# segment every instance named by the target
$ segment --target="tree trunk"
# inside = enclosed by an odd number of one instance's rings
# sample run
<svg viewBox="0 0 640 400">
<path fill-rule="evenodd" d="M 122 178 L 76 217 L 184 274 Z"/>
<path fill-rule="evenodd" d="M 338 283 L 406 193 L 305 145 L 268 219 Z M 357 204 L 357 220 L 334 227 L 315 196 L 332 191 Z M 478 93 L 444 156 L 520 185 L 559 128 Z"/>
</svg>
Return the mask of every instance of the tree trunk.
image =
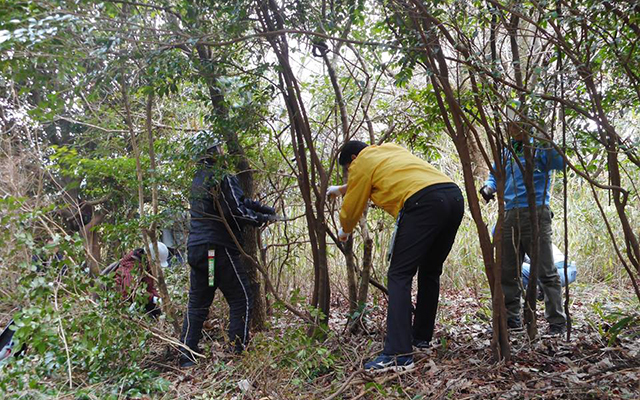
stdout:
<svg viewBox="0 0 640 400">
<path fill-rule="evenodd" d="M 449 80 L 448 66 L 439 38 L 436 34 L 436 29 L 450 36 L 445 27 L 441 26 L 436 18 L 430 14 L 422 2 L 415 0 L 410 2 L 396 1 L 400 7 L 399 11 L 410 18 L 410 29 L 418 34 L 424 45 L 423 50 L 423 60 L 430 72 L 430 80 L 436 92 L 436 99 L 448 132 L 454 142 L 461 161 L 467 198 L 472 216 L 477 228 L 486 272 L 492 292 L 493 316 L 493 329 L 492 349 L 495 360 L 509 360 L 511 355 L 508 339 L 504 301 L 504 297 L 500 283 L 499 270 L 499 264 L 500 260 L 494 259 L 493 248 L 487 226 L 483 219 L 473 173 L 467 135 L 468 129 L 474 129 L 464 117 L 461 105 L 457 101 Z"/>
<path fill-rule="evenodd" d="M 91 275 L 95 277 L 100 275 L 100 265 L 102 261 L 101 254 L 102 245 L 100 235 L 97 229 L 98 225 L 103 221 L 105 215 L 102 213 L 96 213 L 92 211 L 92 219 L 85 225 L 81 225 L 81 235 L 84 239 L 85 243 L 85 250 L 87 254 L 87 265 L 89 268 Z"/>
<path fill-rule="evenodd" d="M 223 129 L 224 140 L 226 141 L 228 153 L 236 160 L 235 168 L 241 188 L 247 198 L 253 198 L 255 193 L 254 177 L 244 150 L 240 142 L 237 131 L 229 129 Z M 224 102 L 224 96 L 217 86 L 218 77 L 208 65 L 213 63 L 211 49 L 203 45 L 197 45 L 196 49 L 201 63 L 207 66 L 200 71 L 202 77 L 207 85 L 214 113 L 219 118 L 218 122 L 222 127 L 224 122 L 228 117 L 228 111 Z M 261 295 L 261 284 L 258 273 L 253 262 L 243 256 L 244 264 L 247 270 L 251 283 L 254 296 L 253 312 L 251 318 L 251 326 L 254 331 L 264 330 L 266 314 L 264 299 Z M 244 226 L 242 233 L 242 239 L 244 252 L 256 260 L 258 255 L 258 240 L 259 230 L 251 226 Z"/>
<path fill-rule="evenodd" d="M 339 84 L 334 64 L 328 57 L 328 51 L 323 51 L 322 57 L 326 66 L 335 95 L 337 112 L 340 118 L 340 123 L 342 136 L 344 143 L 349 139 L 349 127 L 346 108 L 341 88 Z M 347 281 L 349 300 L 349 314 L 353 315 L 358 306 L 357 291 L 357 283 L 355 258 L 353 248 L 354 238 L 352 234 L 344 245 L 344 254 L 347 271 Z M 347 172 L 345 168 L 343 182 L 347 182 Z M 336 48 L 333 53 L 338 54 L 340 48 Z"/>
<path fill-rule="evenodd" d="M 368 298 L 368 292 L 370 281 L 370 275 L 372 267 L 373 249 L 373 240 L 368 229 L 366 219 L 368 213 L 366 209 L 359 223 L 360 223 L 363 241 L 363 252 L 362 267 L 360 275 L 360 283 L 358 288 L 356 310 L 360 312 L 358 316 L 354 318 L 353 315 L 350 324 L 350 331 L 352 334 L 356 334 L 364 329 L 364 320 L 365 310 Z"/>
<path fill-rule="evenodd" d="M 345 252 L 344 255 L 346 264 L 347 274 L 347 278 L 349 309 L 349 315 L 353 314 L 356 310 L 358 306 L 358 300 L 356 270 L 356 266 L 354 254 L 353 249 L 353 236 L 352 234 L 345 243 L 344 248 Z"/>
<path fill-rule="evenodd" d="M 139 217 L 141 222 L 140 226 L 145 246 L 146 253 L 149 254 L 150 246 L 149 240 L 153 241 L 153 245 L 155 254 L 159 254 L 156 241 L 155 230 L 155 222 L 151 224 L 151 229 L 144 225 L 145 211 L 144 186 L 144 180 L 141 161 L 141 153 L 134 127 L 131 107 L 129 99 L 128 87 L 126 81 L 127 77 L 123 73 L 120 87 L 123 100 L 123 105 L 125 109 L 125 121 L 128 128 L 131 143 L 136 163 L 136 172 L 138 187 L 138 197 Z M 181 330 L 181 324 L 176 315 L 164 278 L 163 272 L 159 264 L 159 258 L 150 263 L 152 268 L 152 273 L 158 286 L 160 296 L 163 301 L 162 306 L 163 310 L 172 324 L 176 335 L 179 335 Z M 153 99 L 151 95 L 148 99 L 146 112 L 147 112 L 146 126 L 150 141 L 150 151 L 151 171 L 155 171 L 155 154 L 153 150 L 153 137 L 151 129 L 151 107 Z M 157 216 L 158 203 L 156 182 L 152 191 L 152 203 L 153 211 Z M 155 182 L 155 180 L 153 175 L 151 181 Z"/>
<path fill-rule="evenodd" d="M 311 304 L 320 312 L 315 319 L 317 325 L 311 328 L 310 334 L 323 336 L 330 312 L 330 285 L 327 264 L 326 234 L 327 228 L 325 217 L 325 195 L 329 180 L 329 176 L 325 170 L 317 152 L 299 85 L 290 65 L 288 44 L 285 35 L 270 35 L 265 38 L 274 51 L 281 69 L 280 73 L 281 91 L 291 124 L 291 138 L 296 164 L 298 168 L 297 175 L 298 183 L 305 207 L 305 215 L 309 230 L 309 239 L 312 252 L 314 267 L 314 285 Z M 257 0 L 256 5 L 256 10 L 263 29 L 268 32 L 280 31 L 285 28 L 280 8 L 274 0 Z"/>
<path fill-rule="evenodd" d="M 477 138 L 470 134 L 465 135 L 469 138 L 469 143 L 470 157 L 472 164 L 473 170 L 473 174 L 476 179 L 483 180 L 489 173 L 489 169 L 480 149 L 480 145 Z"/>
<path fill-rule="evenodd" d="M 530 338 L 534 339 L 537 335 L 537 324 L 536 317 L 538 270 L 539 266 L 540 232 L 535 190 L 533 179 L 535 166 L 535 144 L 530 146 L 529 135 L 526 129 L 518 122 L 519 129 L 521 129 L 524 136 L 524 147 L 525 165 L 523 170 L 515 153 L 513 157 L 522 171 L 526 190 L 531 230 L 530 278 L 526 289 L 525 296 L 524 321 L 527 327 L 527 332 Z M 515 81 L 518 86 L 524 88 L 524 82 L 521 67 L 522 63 L 517 39 L 519 23 L 519 17 L 513 13 L 507 26 L 510 43 Z M 520 93 L 519 99 L 520 103 L 519 114 L 526 113 L 524 93 Z M 520 116 L 516 117 L 521 120 Z"/>
</svg>

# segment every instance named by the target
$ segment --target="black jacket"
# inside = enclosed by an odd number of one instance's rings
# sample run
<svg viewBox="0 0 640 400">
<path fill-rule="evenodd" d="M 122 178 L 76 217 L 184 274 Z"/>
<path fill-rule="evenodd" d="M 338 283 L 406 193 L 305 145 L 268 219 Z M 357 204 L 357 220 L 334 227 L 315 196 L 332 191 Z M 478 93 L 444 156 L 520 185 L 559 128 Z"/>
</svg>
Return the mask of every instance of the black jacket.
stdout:
<svg viewBox="0 0 640 400">
<path fill-rule="evenodd" d="M 192 182 L 191 193 L 190 228 L 188 240 L 188 247 L 208 243 L 233 248 L 237 247 L 233 239 L 224 224 L 217 206 L 216 201 L 221 205 L 224 218 L 230 226 L 239 243 L 242 244 L 241 230 L 244 225 L 260 226 L 268 220 L 267 214 L 275 214 L 275 210 L 258 202 L 245 198 L 236 175 L 223 175 L 221 179 L 216 168 L 204 164 L 196 173 Z"/>
</svg>

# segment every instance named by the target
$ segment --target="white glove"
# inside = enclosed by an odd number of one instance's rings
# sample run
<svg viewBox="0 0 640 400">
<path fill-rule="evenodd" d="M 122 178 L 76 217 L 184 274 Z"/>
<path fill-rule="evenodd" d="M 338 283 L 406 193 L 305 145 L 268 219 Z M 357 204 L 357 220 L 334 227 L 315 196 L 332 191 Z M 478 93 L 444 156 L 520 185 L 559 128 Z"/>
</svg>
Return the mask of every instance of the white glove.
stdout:
<svg viewBox="0 0 640 400">
<path fill-rule="evenodd" d="M 349 233 L 345 233 L 341 227 L 338 232 L 338 239 L 342 242 L 346 242 L 351 234 Z"/>
<path fill-rule="evenodd" d="M 339 196 L 342 196 L 342 194 L 340 190 L 340 186 L 329 186 L 327 190 L 327 197 L 330 197 L 328 198 L 333 199 Z"/>
</svg>

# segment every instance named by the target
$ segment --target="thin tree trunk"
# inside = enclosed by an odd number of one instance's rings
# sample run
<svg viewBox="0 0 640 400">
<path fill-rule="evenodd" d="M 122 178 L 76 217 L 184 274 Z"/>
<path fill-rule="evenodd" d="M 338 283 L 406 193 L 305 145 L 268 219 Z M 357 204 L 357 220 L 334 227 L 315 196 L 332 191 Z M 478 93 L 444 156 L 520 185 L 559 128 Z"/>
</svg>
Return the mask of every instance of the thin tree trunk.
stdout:
<svg viewBox="0 0 640 400">
<path fill-rule="evenodd" d="M 335 95 L 337 109 L 341 124 L 342 137 L 345 142 L 349 139 L 349 126 L 347 116 L 346 106 L 343 98 L 342 91 L 338 81 L 334 65 L 328 56 L 328 50 L 321 55 L 325 63 Z M 351 235 L 345 244 L 344 249 L 344 254 L 347 271 L 347 281 L 349 300 L 349 314 L 352 315 L 356 310 L 358 306 L 357 291 L 356 266 L 353 248 L 354 242 L 354 235 Z M 347 175 L 345 170 L 343 182 L 347 180 Z"/>
<path fill-rule="evenodd" d="M 446 29 L 437 24 L 438 20 L 431 15 L 422 3 L 416 0 L 411 0 L 413 6 L 404 2 L 398 2 L 410 17 L 414 28 L 419 30 L 420 37 L 424 45 L 425 62 L 432 73 L 430 78 L 436 93 L 436 98 L 448 132 L 452 138 L 455 145 L 461 161 L 467 198 L 472 216 L 477 228 L 486 272 L 492 292 L 493 314 L 493 328 L 492 350 L 495 360 L 509 360 L 511 355 L 506 326 L 506 313 L 504 303 L 504 297 L 500 282 L 498 260 L 494 259 L 493 248 L 488 230 L 482 216 L 472 168 L 468 140 L 465 133 L 463 113 L 460 105 L 457 101 L 450 84 L 448 75 L 448 65 L 438 38 L 435 34 L 435 29 Z M 448 118 L 451 114 L 452 121 Z"/>
<path fill-rule="evenodd" d="M 95 212 L 91 206 L 92 214 L 91 220 L 85 225 L 80 214 L 80 218 L 82 222 L 80 232 L 85 242 L 85 250 L 87 254 L 87 264 L 92 275 L 93 276 L 100 276 L 100 263 L 102 262 L 101 253 L 102 248 L 100 234 L 97 229 L 98 225 L 101 224 L 105 216 L 104 213 Z"/>
<path fill-rule="evenodd" d="M 227 145 L 228 152 L 236 161 L 235 167 L 240 185 L 246 197 L 253 198 L 255 191 L 254 177 L 247 157 L 235 130 L 223 129 L 223 135 Z M 263 330 L 266 322 L 266 312 L 264 299 L 261 295 L 261 285 L 258 273 L 253 263 L 245 257 L 243 257 L 251 283 L 252 290 L 255 294 L 251 322 L 252 329 L 256 331 Z M 218 76 L 208 68 L 201 69 L 201 75 L 207 85 L 214 113 L 219 119 L 218 124 L 223 126 L 228 117 L 228 111 L 224 101 L 224 96 L 217 86 Z M 258 241 L 259 229 L 248 225 L 243 227 L 242 234 L 243 250 L 254 259 L 258 256 Z M 211 49 L 203 45 L 197 45 L 196 48 L 201 64 L 213 64 Z"/>
<path fill-rule="evenodd" d="M 309 229 L 309 238 L 314 264 L 314 288 L 312 294 L 312 306 L 316 307 L 321 313 L 321 318 L 317 318 L 317 325 L 310 334 L 321 333 L 325 331 L 320 327 L 327 324 L 330 310 L 330 284 L 327 263 L 326 237 L 327 227 L 324 213 L 325 209 L 325 195 L 329 180 L 329 175 L 325 170 L 317 152 L 299 86 L 289 62 L 288 45 L 285 35 L 277 36 L 267 36 L 266 39 L 273 49 L 281 68 L 280 77 L 283 84 L 282 93 L 291 123 L 292 143 L 296 161 L 299 171 L 297 175 L 301 193 L 305 206 L 305 215 Z M 260 1 L 256 0 L 256 10 L 264 31 L 277 31 L 284 29 L 284 23 L 280 9 L 274 0 Z M 312 200 L 312 192 L 315 196 L 315 201 Z"/>
<path fill-rule="evenodd" d="M 530 338 L 534 339 L 537 335 L 537 327 L 536 314 L 539 259 L 540 240 L 540 231 L 533 178 L 535 166 L 535 144 L 530 145 L 528 130 L 524 129 L 521 122 L 524 118 L 517 116 L 519 128 L 524 136 L 523 142 L 525 162 L 523 173 L 524 182 L 527 193 L 527 199 L 531 229 L 530 277 L 526 291 L 525 297 L 524 320 L 527 326 L 527 332 Z M 512 62 L 516 84 L 520 87 L 524 87 L 521 66 L 522 61 L 520 55 L 518 41 L 519 17 L 514 12 L 507 27 L 507 31 L 509 36 L 512 56 Z M 522 114 L 526 112 L 524 105 L 524 93 L 520 93 L 520 107 L 518 111 Z M 514 154 L 514 160 L 518 160 L 518 156 Z M 518 161 L 518 167 L 523 168 Z"/>
<path fill-rule="evenodd" d="M 146 253 L 149 254 L 150 246 L 149 237 L 153 242 L 155 254 L 159 254 L 155 238 L 155 231 L 150 233 L 148 228 L 143 225 L 145 216 L 144 186 L 141 159 L 141 154 L 134 128 L 126 81 L 126 77 L 123 75 L 121 83 L 121 89 L 125 111 L 125 117 L 130 136 L 130 139 L 136 162 L 136 172 L 138 183 L 138 196 L 140 221 L 142 221 L 141 228 L 145 245 Z M 158 259 L 153 262 L 150 261 L 153 274 L 159 289 L 159 293 L 162 300 L 162 307 L 174 329 L 177 336 L 181 332 L 181 324 L 176 317 L 166 285 L 160 264 Z M 147 109 L 147 121 L 146 125 L 151 139 L 150 146 L 153 146 L 150 118 L 152 98 L 149 98 Z M 152 201 L 155 213 L 157 213 L 157 188 L 156 186 L 154 198 Z M 155 156 L 152 150 L 150 154 L 152 157 L 152 166 L 155 166 Z M 154 168 L 151 174 L 155 174 Z"/>
<path fill-rule="evenodd" d="M 155 218 L 158 214 L 158 185 L 156 177 L 157 173 L 157 166 L 154 145 L 154 138 L 152 124 L 152 115 L 154 95 L 150 94 L 147 99 L 145 127 L 147 132 L 150 162 L 150 180 L 152 183 L 152 211 Z M 177 318 L 166 283 L 163 270 L 160 264 L 159 256 L 154 260 L 148 260 L 152 267 L 152 273 L 159 290 L 160 296 L 163 302 L 163 306 L 166 313 L 173 325 L 177 333 L 181 330 L 180 322 Z M 149 230 L 143 229 L 143 231 L 146 251 L 148 255 L 152 246 L 154 254 L 159 255 L 156 233 L 157 227 L 157 223 L 154 219 Z"/>
</svg>

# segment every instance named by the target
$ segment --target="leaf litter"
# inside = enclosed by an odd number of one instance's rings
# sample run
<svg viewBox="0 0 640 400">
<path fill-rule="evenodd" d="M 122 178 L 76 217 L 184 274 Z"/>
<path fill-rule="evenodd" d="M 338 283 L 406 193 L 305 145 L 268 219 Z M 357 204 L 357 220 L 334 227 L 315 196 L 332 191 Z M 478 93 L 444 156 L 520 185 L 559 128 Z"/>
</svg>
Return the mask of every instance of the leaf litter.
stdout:
<svg viewBox="0 0 640 400">
<path fill-rule="evenodd" d="M 510 333 L 512 356 L 510 363 L 492 361 L 490 346 L 490 300 L 487 296 L 478 299 L 472 290 L 442 291 L 435 334 L 430 349 L 414 352 L 415 370 L 398 374 L 370 375 L 362 370 L 363 362 L 380 352 L 384 333 L 386 305 L 384 299 L 368 311 L 365 331 L 359 334 L 349 334 L 345 326 L 348 307 L 344 299 L 335 298 L 330 325 L 331 332 L 324 341 L 314 342 L 286 336 L 301 328 L 296 318 L 284 312 L 264 331 L 255 334 L 250 348 L 243 356 L 226 356 L 221 343 L 224 318 L 215 314 L 210 325 L 220 325 L 209 338 L 202 339 L 209 348 L 207 359 L 196 367 L 185 371 L 176 368 L 176 352 L 167 350 L 160 342 L 154 349 L 156 359 L 150 366 L 159 370 L 162 377 L 172 382 L 169 391 L 157 398 L 186 399 L 377 399 L 634 399 L 640 398 L 640 329 L 638 322 L 613 339 L 607 336 L 607 325 L 598 310 L 607 309 L 611 312 L 634 309 L 620 300 L 612 300 L 608 293 L 612 288 L 572 287 L 572 332 L 570 342 L 564 337 L 552 337 L 544 335 L 547 325 L 543 315 L 544 305 L 538 302 L 537 314 L 539 337 L 531 341 L 524 332 Z M 329 358 L 333 360 L 324 367 L 321 362 Z"/>
</svg>

